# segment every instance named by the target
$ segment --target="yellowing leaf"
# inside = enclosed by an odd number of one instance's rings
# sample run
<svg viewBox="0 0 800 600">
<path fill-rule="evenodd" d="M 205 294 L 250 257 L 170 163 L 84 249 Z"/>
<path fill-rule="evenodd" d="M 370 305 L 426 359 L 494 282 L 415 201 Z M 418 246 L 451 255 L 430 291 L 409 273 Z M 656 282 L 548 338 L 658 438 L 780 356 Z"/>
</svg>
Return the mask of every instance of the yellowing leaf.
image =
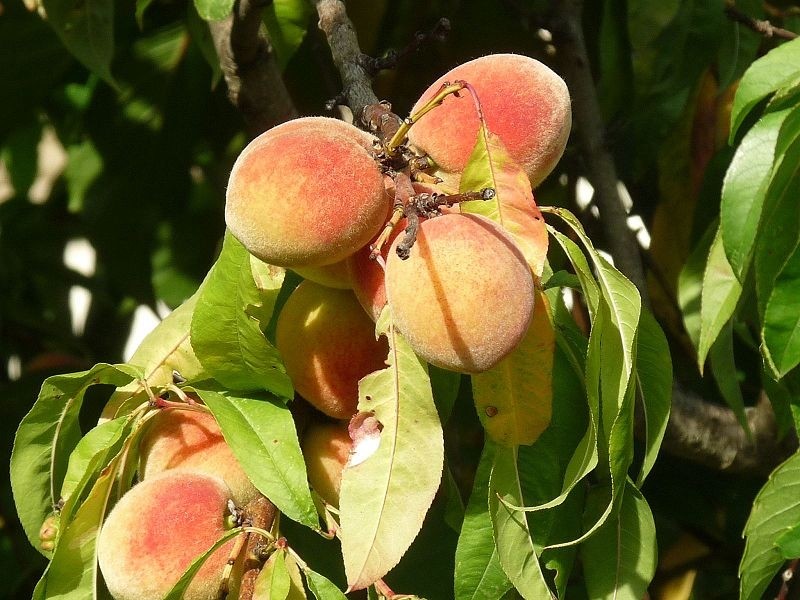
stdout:
<svg viewBox="0 0 800 600">
<path fill-rule="evenodd" d="M 504 446 L 531 445 L 549 425 L 552 412 L 552 385 L 553 359 L 555 348 L 555 333 L 550 315 L 548 302 L 543 292 L 537 290 L 533 318 L 528 331 L 519 346 L 496 366 L 488 371 L 472 376 L 473 396 L 480 419 L 488 435 L 496 442 Z"/>
<path fill-rule="evenodd" d="M 362 589 L 381 578 L 397 564 L 419 532 L 441 480 L 444 456 L 442 430 L 434 402 L 426 366 L 393 327 L 387 309 L 378 320 L 377 331 L 387 336 L 390 348 L 387 368 L 368 375 L 359 382 L 359 411 L 372 414 L 380 423 L 380 438 L 377 450 L 356 465 L 348 465 L 343 472 L 340 499 L 341 543 L 349 589 Z"/>
<path fill-rule="evenodd" d="M 529 180 L 523 169 L 513 161 L 499 137 L 486 128 L 485 123 L 481 123 L 477 141 L 460 181 L 460 192 L 474 191 L 492 187 L 496 193 L 495 199 L 487 201 L 475 201 L 463 203 L 460 208 L 464 212 L 480 214 L 497 222 L 510 234 L 521 251 L 536 277 L 541 277 L 548 247 L 548 237 L 544 221 L 534 199 Z"/>
</svg>

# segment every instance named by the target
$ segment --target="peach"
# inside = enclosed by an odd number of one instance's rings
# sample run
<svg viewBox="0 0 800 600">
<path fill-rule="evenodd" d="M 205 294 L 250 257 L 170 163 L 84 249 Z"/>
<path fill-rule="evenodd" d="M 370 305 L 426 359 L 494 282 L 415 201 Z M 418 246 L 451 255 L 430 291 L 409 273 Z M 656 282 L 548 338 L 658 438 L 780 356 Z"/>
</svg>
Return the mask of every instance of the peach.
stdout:
<svg viewBox="0 0 800 600">
<path fill-rule="evenodd" d="M 146 480 L 170 470 L 196 472 L 219 477 L 226 483 L 237 506 L 243 506 L 260 495 L 243 470 L 226 441 L 214 417 L 209 413 L 169 408 L 161 410 L 153 419 L 145 433 L 140 446 L 140 478 Z"/>
<path fill-rule="evenodd" d="M 231 496 L 222 479 L 197 473 L 168 471 L 160 476 L 140 482 L 123 496 L 108 516 L 100 532 L 97 551 L 100 568 L 111 595 L 117 600 L 160 600 L 175 584 L 192 561 L 210 548 L 226 532 L 227 503 Z M 202 566 L 183 597 L 187 600 L 210 600 L 218 598 L 224 569 L 235 540 L 231 540 L 215 551 Z"/>
<path fill-rule="evenodd" d="M 324 286 L 340 289 L 351 289 L 352 285 L 346 259 L 332 264 L 319 267 L 297 268 L 293 270 L 305 279 Z"/>
<path fill-rule="evenodd" d="M 385 366 L 388 345 L 385 339 L 375 340 L 374 326 L 351 291 L 327 288 L 305 280 L 292 292 L 278 317 L 276 331 L 276 345 L 283 359 L 287 371 L 298 393 L 321 412 L 338 419 L 348 418 L 356 412 L 358 379 Z"/>
<path fill-rule="evenodd" d="M 338 262 L 356 251 L 376 235 L 383 224 L 389 209 L 381 171 L 365 145 L 368 135 L 345 123 L 320 117 L 300 119 L 280 125 L 258 136 L 244 149 L 233 166 L 228 186 L 225 218 L 230 231 L 253 255 L 270 264 L 292 268 L 315 267 Z"/>
<path fill-rule="evenodd" d="M 345 421 L 335 423 L 315 423 L 309 426 L 304 435 L 302 447 L 307 469 L 309 482 L 313 488 L 326 503 L 338 508 L 342 472 L 348 460 L 353 443 L 348 432 L 348 425 Z"/>
<path fill-rule="evenodd" d="M 515 348 L 523 337 L 531 320 L 534 303 L 534 288 L 530 268 L 510 237 L 495 223 L 479 215 L 451 213 L 421 222 L 416 240 L 406 261 L 397 257 L 396 248 L 401 238 L 396 239 L 388 256 L 386 275 L 386 292 L 394 324 L 421 358 L 436 366 L 464 373 L 477 373 L 490 369 Z"/>
<path fill-rule="evenodd" d="M 386 304 L 385 279 L 384 270 L 377 261 L 370 258 L 371 251 L 369 244 L 347 259 L 346 263 L 353 292 L 363 308 L 373 321 L 377 321 L 380 313 Z M 387 258 L 390 247 L 395 238 L 402 233 L 406 225 L 406 220 L 402 219 L 392 232 L 381 252 L 384 262 Z"/>
<path fill-rule="evenodd" d="M 476 90 L 489 129 L 500 136 L 513 158 L 524 167 L 532 186 L 538 185 L 552 170 L 564 151 L 571 126 L 571 106 L 567 86 L 559 76 L 542 63 L 526 56 L 511 54 L 496 54 L 482 57 L 457 66 L 434 82 L 420 97 L 412 112 L 432 98 L 445 82 L 465 80 Z M 456 185 L 476 143 L 479 119 L 472 101 L 463 92 L 459 98 L 447 97 L 441 105 L 413 125 L 409 133 L 409 142 L 417 149 L 430 156 L 441 170 L 453 176 L 442 176 L 451 185 Z"/>
</svg>

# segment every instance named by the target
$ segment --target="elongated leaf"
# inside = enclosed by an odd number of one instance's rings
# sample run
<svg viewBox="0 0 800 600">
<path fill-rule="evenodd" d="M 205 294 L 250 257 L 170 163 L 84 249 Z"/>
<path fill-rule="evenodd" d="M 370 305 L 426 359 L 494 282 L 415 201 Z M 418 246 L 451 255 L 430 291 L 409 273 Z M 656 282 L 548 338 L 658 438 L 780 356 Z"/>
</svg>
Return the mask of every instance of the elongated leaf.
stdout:
<svg viewBox="0 0 800 600">
<path fill-rule="evenodd" d="M 99 383 L 121 386 L 142 375 L 135 368 L 125 365 L 98 364 L 88 371 L 51 377 L 44 381 L 38 398 L 30 412 L 23 418 L 16 435 L 11 458 L 11 482 L 19 518 L 31 544 L 38 548 L 39 544 L 38 533 L 43 521 L 52 511 L 59 499 L 59 493 L 66 472 L 69 456 L 81 438 L 78 418 L 86 388 Z"/>
<path fill-rule="evenodd" d="M 244 533 L 243 528 L 235 528 L 228 531 L 205 552 L 193 560 L 187 569 L 166 596 L 162 600 L 182 600 L 186 592 L 194 577 L 201 568 L 207 559 L 219 548 L 232 539 Z"/>
<path fill-rule="evenodd" d="M 492 520 L 489 510 L 488 500 L 489 490 L 489 478 L 493 462 L 493 445 L 487 444 L 484 448 L 475 476 L 473 487 L 464 517 L 456 551 L 455 580 L 455 600 L 480 600 L 486 598 L 501 598 L 512 586 L 500 563 L 493 536 Z"/>
<path fill-rule="evenodd" d="M 739 128 L 749 113 L 760 101 L 786 84 L 791 82 L 800 70 L 800 40 L 793 40 L 777 47 L 761 58 L 753 63 L 743 76 L 737 89 L 731 113 L 730 141 L 735 138 Z"/>
<path fill-rule="evenodd" d="M 255 260 L 230 233 L 226 233 L 221 254 L 202 285 L 191 322 L 191 342 L 198 359 L 208 373 L 227 388 L 238 390 L 265 390 L 287 399 L 293 396 L 292 387 L 276 349 L 267 341 L 262 332 L 269 320 L 283 280 L 284 270 Z"/>
<path fill-rule="evenodd" d="M 646 432 L 644 457 L 636 485 L 641 485 L 649 473 L 655 461 L 664 436 L 670 412 L 672 393 L 672 361 L 666 337 L 650 311 L 643 310 L 637 340 L 637 348 L 636 377 L 645 419 Z"/>
<path fill-rule="evenodd" d="M 225 439 L 242 467 L 258 490 L 267 497 L 288 517 L 311 528 L 318 529 L 317 515 L 308 485 L 305 466 L 293 420 L 289 411 L 281 402 L 269 398 L 257 399 L 226 395 L 207 390 L 195 390 L 201 399 L 211 410 L 219 424 Z"/>
<path fill-rule="evenodd" d="M 706 230 L 706 231 L 692 250 L 680 273 L 678 280 L 678 302 L 680 306 L 683 319 L 684 327 L 695 348 L 698 346 L 700 333 L 700 314 L 703 276 L 709 252 L 717 230 L 716 222 Z"/>
<path fill-rule="evenodd" d="M 359 412 L 372 413 L 381 425 L 379 447 L 362 462 L 347 465 L 343 472 L 340 497 L 341 539 L 346 575 L 350 589 L 364 588 L 383 576 L 396 565 L 418 533 L 441 480 L 443 465 L 443 435 L 433 399 L 425 364 L 418 359 L 406 342 L 395 330 L 390 321 L 389 311 L 383 311 L 376 330 L 388 338 L 390 350 L 386 369 L 368 375 L 359 382 Z"/>
<path fill-rule="evenodd" d="M 429 373 L 434 400 L 436 404 L 441 423 L 447 423 L 458 395 L 461 382 L 461 375 L 444 369 L 429 365 Z"/>
<path fill-rule="evenodd" d="M 41 0 L 47 15 L 47 19 L 71 54 L 84 64 L 87 68 L 109 83 L 114 84 L 110 69 L 114 51 L 114 0 Z"/>
<path fill-rule="evenodd" d="M 744 529 L 745 547 L 739 568 L 740 582 L 740 599 L 746 600 L 763 598 L 764 591 L 784 561 L 780 548 L 777 543 L 780 536 L 800 522 L 800 453 L 796 453 L 773 471 L 768 480 L 755 499 L 752 510 Z"/>
<path fill-rule="evenodd" d="M 230 14 L 234 4 L 234 0 L 193 0 L 199 15 L 205 20 L 210 21 L 218 21 L 224 19 Z"/>
<path fill-rule="evenodd" d="M 459 186 L 459 192 L 476 191 L 486 188 L 494 188 L 496 195 L 494 200 L 461 203 L 461 211 L 483 215 L 499 223 L 512 237 L 536 276 L 541 278 L 548 246 L 548 236 L 541 214 L 535 203 L 528 178 L 523 169 L 512 160 L 500 138 L 488 130 L 485 123 L 481 122 L 475 147 L 462 174 Z"/>
<path fill-rule="evenodd" d="M 125 440 L 125 436 L 130 432 L 130 421 L 126 416 L 103 423 L 89 431 L 80 441 L 70 455 L 67 471 L 61 489 L 61 497 L 64 501 L 60 514 L 62 527 L 70 522 L 73 512 L 87 487 L 100 472 L 119 452 Z"/>
<path fill-rule="evenodd" d="M 587 593 L 592 599 L 637 600 L 643 598 L 655 572 L 657 551 L 654 521 L 647 502 L 633 484 L 629 480 L 625 487 L 619 512 L 582 544 L 580 550 L 582 558 Z M 586 522 L 591 523 L 596 521 L 598 514 L 607 505 L 610 489 L 599 488 L 590 492 L 587 507 Z"/>
<path fill-rule="evenodd" d="M 144 339 L 132 356 L 129 363 L 141 369 L 144 374 L 144 381 L 137 381 L 114 392 L 103 411 L 103 418 L 110 419 L 127 414 L 140 403 L 145 384 L 155 388 L 172 383 L 174 371 L 189 382 L 206 378 L 202 368 L 194 353 L 190 340 L 190 323 L 199 295 L 194 294 L 156 326 Z"/>
<path fill-rule="evenodd" d="M 555 333 L 547 300 L 543 292 L 537 290 L 532 321 L 525 336 L 515 350 L 492 369 L 472 376 L 473 395 L 479 417 L 489 437 L 497 443 L 508 446 L 528 445 L 533 443 L 549 425 L 552 414 L 553 386 L 553 357 L 555 349 Z"/>
<path fill-rule="evenodd" d="M 306 35 L 308 28 L 312 21 L 313 9 L 312 5 L 305 0 L 273 0 L 266 8 L 264 12 L 264 21 L 269 35 L 270 41 L 275 50 L 280 68 L 285 69 L 289 61 L 300 46 Z"/>
<path fill-rule="evenodd" d="M 797 524 L 780 535 L 776 542 L 780 549 L 784 559 L 789 560 L 800 557 L 800 524 Z"/>
<path fill-rule="evenodd" d="M 520 505 L 524 504 L 517 465 L 517 448 L 495 446 L 489 486 L 489 507 L 497 551 L 502 567 L 514 586 L 526 600 L 538 600 L 553 597 L 547 585 L 535 549 L 525 514 L 511 509 L 508 505 Z"/>
<path fill-rule="evenodd" d="M 698 368 L 702 374 L 709 350 L 727 321 L 731 318 L 742 291 L 742 286 L 733 271 L 726 257 L 720 230 L 718 230 L 711 245 L 703 277 L 700 313 L 700 330 L 698 346 Z"/>
<path fill-rule="evenodd" d="M 724 399 L 733 411 L 742 427 L 749 432 L 749 426 L 745 412 L 743 396 L 739 385 L 733 351 L 733 325 L 730 320 L 722 329 L 719 336 L 710 349 L 709 357 L 711 370 L 718 387 Z"/>
<path fill-rule="evenodd" d="M 317 600 L 346 600 L 345 595 L 332 582 L 322 575 L 306 567 L 304 571 L 307 585 L 309 589 Z"/>
<path fill-rule="evenodd" d="M 567 255 L 574 268 L 583 293 L 586 299 L 588 308 L 591 316 L 596 313 L 599 302 L 599 298 L 600 292 L 598 284 L 595 280 L 585 256 L 576 243 L 552 227 L 548 226 L 548 231 L 559 243 Z"/>
<path fill-rule="evenodd" d="M 115 479 L 119 466 L 121 454 L 116 457 L 95 483 L 86 500 L 77 511 L 73 520 L 60 534 L 52 560 L 37 590 L 42 598 L 62 598 L 66 600 L 82 600 L 98 598 L 97 538 L 113 495 Z"/>
<path fill-rule="evenodd" d="M 728 168 L 723 185 L 720 209 L 720 227 L 724 249 L 730 265 L 740 282 L 743 282 L 752 257 L 755 241 L 759 231 L 764 201 L 774 160 L 779 131 L 790 110 L 785 110 L 766 114 L 748 131 L 739 146 Z"/>
<path fill-rule="evenodd" d="M 800 296 L 800 245 L 789 257 L 777 277 L 764 314 L 763 335 L 765 346 L 765 354 L 774 373 L 780 379 L 800 363 L 800 314 L 797 309 L 797 301 Z"/>
<path fill-rule="evenodd" d="M 260 572 L 254 584 L 253 597 L 263 600 L 288 600 L 292 591 L 292 580 L 286 563 L 287 555 L 285 548 L 280 548 L 272 553 Z"/>
</svg>

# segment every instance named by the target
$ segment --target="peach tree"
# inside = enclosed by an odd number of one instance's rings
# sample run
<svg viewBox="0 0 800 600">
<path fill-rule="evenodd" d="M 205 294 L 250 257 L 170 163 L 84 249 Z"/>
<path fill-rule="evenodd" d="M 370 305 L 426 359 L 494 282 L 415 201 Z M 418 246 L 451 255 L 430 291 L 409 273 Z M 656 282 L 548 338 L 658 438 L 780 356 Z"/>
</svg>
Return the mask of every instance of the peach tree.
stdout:
<svg viewBox="0 0 800 600">
<path fill-rule="evenodd" d="M 796 289 L 800 49 L 793 10 L 776 10 L 766 22 L 755 4 L 548 1 L 503 5 L 503 15 L 465 1 L 432 27 L 447 2 L 420 10 L 390 3 L 202 0 L 185 3 L 40 0 L 0 14 L 0 44 L 39 49 L 0 62 L 25 92 L 25 103 L 8 98 L 0 138 L 11 194 L 0 208 L 10 356 L 26 360 L 25 373 L 7 379 L 42 386 L 15 410 L 10 484 L 21 545 L 9 564 L 36 548 L 42 570 L 14 584 L 34 598 L 317 598 L 659 598 L 680 586 L 694 597 L 788 598 L 800 559 L 797 451 L 797 370 L 800 363 Z M 24 334 L 66 312 L 41 300 L 45 292 L 64 301 L 77 285 L 93 292 L 90 319 L 65 342 L 47 341 L 45 353 Z M 81 235 L 92 243 L 99 269 L 76 280 L 63 267 L 26 277 Z M 119 339 L 138 302 L 172 309 L 123 361 Z M 45 139 L 63 149 L 65 163 L 39 201 Z M 88 352 L 74 340 L 104 339 Z M 32 351 L 52 362 L 37 369 Z"/>
</svg>

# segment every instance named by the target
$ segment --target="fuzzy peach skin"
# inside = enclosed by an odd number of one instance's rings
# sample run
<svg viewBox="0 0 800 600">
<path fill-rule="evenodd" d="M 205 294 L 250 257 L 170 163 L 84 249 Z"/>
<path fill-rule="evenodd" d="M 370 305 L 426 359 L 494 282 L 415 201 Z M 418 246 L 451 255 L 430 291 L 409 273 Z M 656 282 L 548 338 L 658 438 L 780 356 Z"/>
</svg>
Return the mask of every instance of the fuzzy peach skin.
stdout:
<svg viewBox="0 0 800 600">
<path fill-rule="evenodd" d="M 325 502 L 338 508 L 342 472 L 348 460 L 353 443 L 348 432 L 348 425 L 345 421 L 335 423 L 315 423 L 309 426 L 304 435 L 302 447 L 308 474 L 309 483 Z"/>
<path fill-rule="evenodd" d="M 141 479 L 147 480 L 166 471 L 191 471 L 219 477 L 226 483 L 237 506 L 243 506 L 260 495 L 243 470 L 226 442 L 214 417 L 208 413 L 176 409 L 164 409 L 154 417 L 147 429 L 140 445 L 140 459 L 139 474 Z"/>
<path fill-rule="evenodd" d="M 197 473 L 169 471 L 158 477 L 142 481 L 124 495 L 110 513 L 102 527 L 98 542 L 98 558 L 101 571 L 111 594 L 117 600 L 160 600 L 170 590 L 193 560 L 210 548 L 226 531 L 227 502 L 231 493 L 221 479 Z M 231 540 L 213 553 L 198 572 L 183 598 L 187 600 L 213 600 L 218 598 L 223 571 L 235 540 Z"/>
<path fill-rule="evenodd" d="M 365 139 L 353 125 L 350 135 L 341 130 L 346 124 L 330 119 L 327 127 L 322 125 L 319 117 L 289 122 L 269 130 L 252 141 L 242 152 L 235 163 L 228 184 L 225 217 L 229 230 L 253 255 L 270 264 L 292 268 L 322 266 L 340 261 L 356 251 L 377 234 L 389 209 L 384 191 L 383 176 L 370 153 L 357 139 Z"/>
<path fill-rule="evenodd" d="M 395 251 L 400 239 L 395 241 L 389 254 L 386 273 L 386 292 L 394 324 L 418 355 L 433 365 L 459 372 L 476 373 L 490 369 L 515 348 L 523 337 L 531 320 L 534 303 L 534 287 L 530 268 L 510 237 L 495 223 L 479 215 L 453 213 L 423 221 L 420 225 L 416 241 L 407 260 L 400 259 Z"/>
<path fill-rule="evenodd" d="M 375 339 L 374 325 L 362 308 L 351 291 L 327 288 L 305 280 L 291 293 L 278 318 L 276 332 L 276 345 L 284 361 L 285 366 L 297 392 L 320 411 L 334 418 L 347 419 L 356 413 L 358 380 L 370 373 L 385 367 L 388 345 L 385 338 Z"/>
<path fill-rule="evenodd" d="M 386 304 L 386 296 L 384 280 L 384 270 L 377 261 L 370 258 L 371 250 L 368 244 L 346 260 L 353 292 L 363 308 L 373 321 L 377 321 L 380 313 Z M 395 228 L 381 251 L 381 255 L 385 261 L 393 241 L 402 234 L 406 224 L 406 220 L 402 219 Z"/>
<path fill-rule="evenodd" d="M 489 129 L 500 136 L 513 158 L 522 165 L 535 188 L 553 169 L 563 153 L 571 127 L 571 107 L 568 89 L 563 80 L 543 63 L 529 57 L 513 54 L 496 54 L 482 57 L 459 65 L 438 79 L 425 91 L 412 109 L 412 113 L 436 94 L 444 82 L 467 81 L 476 90 Z M 466 92 L 457 97 L 450 96 L 413 126 L 409 133 L 409 142 L 418 150 L 430 156 L 442 171 L 450 173 L 455 177 L 444 177 L 448 184 L 456 186 L 460 173 L 464 168 L 476 143 L 479 119 L 473 103 Z"/>
</svg>

